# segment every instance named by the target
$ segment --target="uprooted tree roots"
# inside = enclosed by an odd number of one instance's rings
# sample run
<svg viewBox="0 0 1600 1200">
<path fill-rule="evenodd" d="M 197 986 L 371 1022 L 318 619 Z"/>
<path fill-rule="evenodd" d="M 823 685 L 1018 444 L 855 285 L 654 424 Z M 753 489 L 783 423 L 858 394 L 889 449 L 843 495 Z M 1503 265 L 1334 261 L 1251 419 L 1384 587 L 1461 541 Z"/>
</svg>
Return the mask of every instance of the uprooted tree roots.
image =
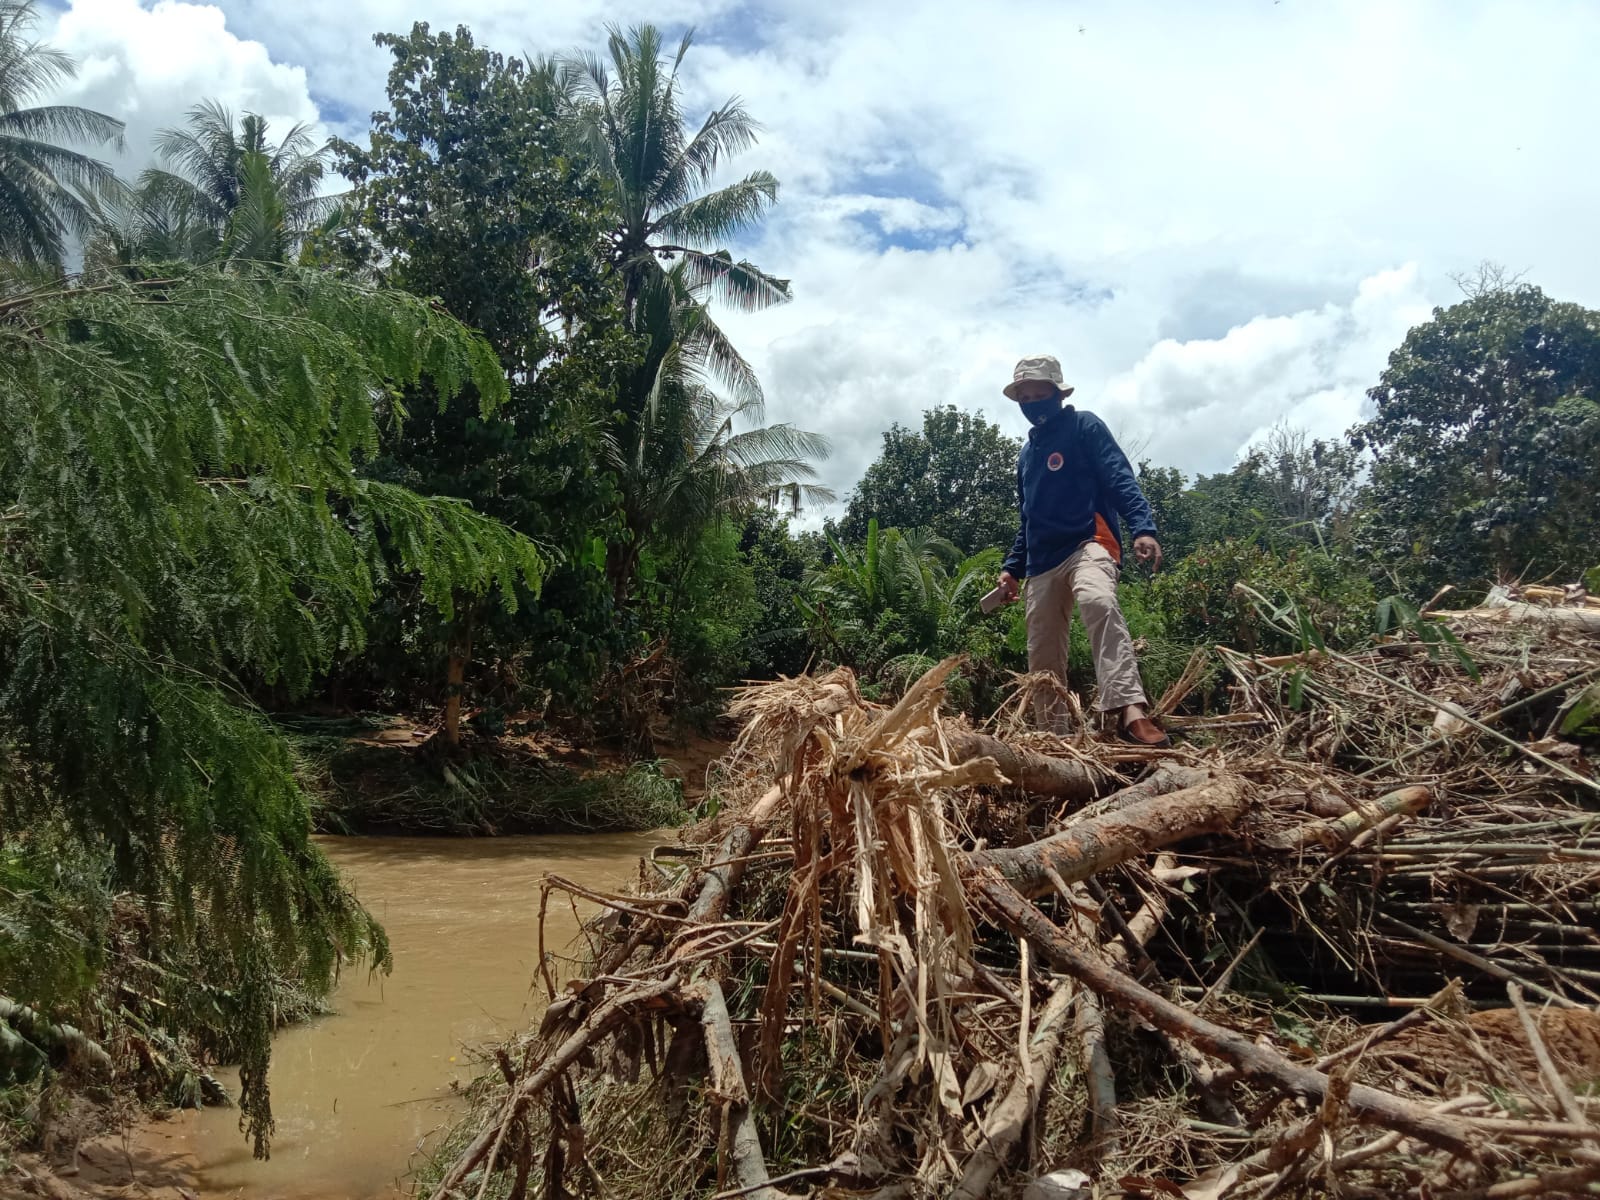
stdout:
<svg viewBox="0 0 1600 1200">
<path fill-rule="evenodd" d="M 751 688 L 735 704 L 744 730 L 717 777 L 721 832 L 694 867 L 670 856 L 643 867 L 636 895 L 601 895 L 552 878 L 546 886 L 600 903 L 582 976 L 558 990 L 544 958 L 545 1019 L 483 1086 L 475 1124 L 451 1143 L 433 1196 L 555 1196 L 999 1195 L 1046 1171 L 1081 1170 L 1096 1195 L 1504 1197 L 1583 1194 L 1600 1184 L 1600 1083 L 1599 790 L 1578 746 L 1540 735 L 1537 723 L 1600 673 L 1600 647 L 1564 625 L 1467 635 L 1482 676 L 1417 644 L 1266 661 L 1220 649 L 1234 711 L 1190 720 L 1191 746 L 1162 752 L 1008 731 L 1003 740 L 938 714 L 951 661 L 929 672 L 891 709 L 863 702 L 846 671 Z"/>
</svg>

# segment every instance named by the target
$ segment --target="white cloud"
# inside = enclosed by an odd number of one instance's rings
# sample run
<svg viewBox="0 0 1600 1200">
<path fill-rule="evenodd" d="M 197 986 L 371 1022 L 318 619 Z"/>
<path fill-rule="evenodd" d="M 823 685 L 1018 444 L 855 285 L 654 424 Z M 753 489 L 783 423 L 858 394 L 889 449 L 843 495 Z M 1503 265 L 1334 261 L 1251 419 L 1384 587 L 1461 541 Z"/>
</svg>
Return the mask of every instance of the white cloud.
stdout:
<svg viewBox="0 0 1600 1200">
<path fill-rule="evenodd" d="M 250 111 L 262 115 L 280 135 L 298 121 L 318 125 L 319 112 L 310 95 L 305 67 L 274 61 L 263 43 L 241 39 L 229 31 L 223 10 L 215 6 L 160 0 L 148 9 L 135 0 L 73 0 L 48 39 L 80 62 L 77 79 L 63 91 L 62 100 L 108 113 L 127 122 L 122 170 L 131 174 L 150 161 L 150 143 L 157 130 L 182 124 L 186 112 L 201 99 L 216 99 L 239 113 Z"/>
<path fill-rule="evenodd" d="M 370 44 L 373 31 L 470 24 L 481 42 L 510 54 L 599 44 L 602 21 L 657 21 L 669 34 L 698 21 L 702 37 L 684 66 L 691 102 L 702 109 L 736 92 L 766 128 L 759 146 L 728 165 L 729 175 L 769 168 L 783 181 L 782 199 L 765 229 L 735 249 L 795 283 L 795 303 L 762 314 L 721 314 L 767 383 L 770 416 L 831 434 L 839 451 L 824 473 L 843 492 L 854 482 L 892 420 L 915 425 L 928 405 L 955 402 L 1020 430 L 1020 419 L 999 393 L 1017 356 L 1045 351 L 1063 358 L 1078 396 L 1153 457 L 1193 472 L 1224 469 L 1248 440 L 1285 418 L 1326 436 L 1347 427 L 1405 328 L 1456 295 L 1448 275 L 1488 257 L 1565 298 L 1600 305 L 1600 160 L 1573 150 L 1590 143 L 1595 112 L 1588 49 L 1600 36 L 1600 7 L 1587 0 L 1516 5 L 1484 0 L 1279 0 L 1119 4 L 1112 0 L 920 0 L 825 6 L 802 0 L 575 0 L 530 7 L 518 0 L 348 0 L 229 0 L 224 11 L 162 0 L 149 10 L 127 0 L 72 0 L 56 41 L 85 56 L 88 92 L 167 123 L 207 93 L 300 120 L 315 97 L 331 122 L 379 108 L 388 56 Z"/>
<path fill-rule="evenodd" d="M 1361 418 L 1366 394 L 1385 358 L 1410 327 L 1428 317 L 1430 309 L 1415 264 L 1368 277 L 1349 301 L 1276 317 L 1257 317 L 1216 338 L 1160 341 L 1130 369 L 1110 379 L 1103 390 L 1105 413 L 1129 442 L 1143 445 L 1145 454 L 1159 463 L 1195 461 L 1225 464 L 1281 421 L 1305 430 L 1314 437 L 1335 437 Z"/>
</svg>

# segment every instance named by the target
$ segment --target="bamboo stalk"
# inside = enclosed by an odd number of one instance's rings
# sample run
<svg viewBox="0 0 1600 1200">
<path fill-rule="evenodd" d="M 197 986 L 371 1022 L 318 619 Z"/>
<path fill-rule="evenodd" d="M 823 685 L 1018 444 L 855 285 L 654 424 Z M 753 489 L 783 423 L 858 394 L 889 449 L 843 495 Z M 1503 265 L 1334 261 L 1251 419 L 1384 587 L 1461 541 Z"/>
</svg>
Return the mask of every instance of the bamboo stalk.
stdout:
<svg viewBox="0 0 1600 1200">
<path fill-rule="evenodd" d="M 1539 995 L 1562 1007 L 1576 1008 L 1580 1006 L 1560 994 L 1522 977 L 1501 965 L 1391 916 L 1383 918 L 1389 923 L 1441 953 L 1472 966 L 1502 981 L 1519 983 L 1529 991 Z"/>
</svg>

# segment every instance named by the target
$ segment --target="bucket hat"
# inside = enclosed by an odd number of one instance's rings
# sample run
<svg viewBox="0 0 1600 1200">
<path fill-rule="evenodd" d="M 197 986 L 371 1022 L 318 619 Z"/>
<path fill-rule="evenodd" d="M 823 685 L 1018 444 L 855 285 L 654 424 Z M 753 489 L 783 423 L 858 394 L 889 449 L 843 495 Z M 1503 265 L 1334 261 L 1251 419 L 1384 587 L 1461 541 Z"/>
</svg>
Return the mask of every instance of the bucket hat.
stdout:
<svg viewBox="0 0 1600 1200">
<path fill-rule="evenodd" d="M 1003 388 L 1003 392 L 1010 400 L 1017 401 L 1016 389 L 1022 382 L 1039 381 L 1051 383 L 1059 390 L 1063 398 L 1070 396 L 1075 389 L 1064 385 L 1064 377 L 1060 364 L 1055 357 L 1047 355 L 1024 357 L 1016 364 L 1012 383 Z"/>
</svg>

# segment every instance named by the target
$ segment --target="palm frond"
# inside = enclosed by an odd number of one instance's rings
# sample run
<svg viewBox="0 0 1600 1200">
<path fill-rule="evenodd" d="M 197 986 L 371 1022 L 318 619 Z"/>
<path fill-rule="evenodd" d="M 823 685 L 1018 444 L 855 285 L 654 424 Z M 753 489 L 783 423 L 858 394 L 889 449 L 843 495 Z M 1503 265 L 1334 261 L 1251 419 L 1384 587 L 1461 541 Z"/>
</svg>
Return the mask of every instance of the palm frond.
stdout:
<svg viewBox="0 0 1600 1200">
<path fill-rule="evenodd" d="M 113 150 L 122 151 L 124 122 L 82 106 L 56 105 L 0 112 L 0 136 L 13 136 L 33 140 L 69 140 L 97 144 L 109 144 Z"/>
<path fill-rule="evenodd" d="M 727 250 L 707 253 L 679 246 L 665 248 L 683 256 L 689 285 L 696 291 L 708 290 L 742 311 L 755 311 L 792 299 L 788 280 L 772 276 L 747 261 L 734 262 Z"/>
<path fill-rule="evenodd" d="M 724 241 L 757 224 L 777 199 L 779 182 L 768 172 L 758 171 L 733 184 L 690 201 L 660 216 L 652 229 L 678 242 L 688 243 Z"/>
<path fill-rule="evenodd" d="M 738 97 L 724 101 L 723 106 L 710 113 L 700 129 L 683 148 L 673 169 L 683 175 L 686 184 L 707 184 L 723 160 L 755 145 L 761 126 L 748 115 Z"/>
</svg>

